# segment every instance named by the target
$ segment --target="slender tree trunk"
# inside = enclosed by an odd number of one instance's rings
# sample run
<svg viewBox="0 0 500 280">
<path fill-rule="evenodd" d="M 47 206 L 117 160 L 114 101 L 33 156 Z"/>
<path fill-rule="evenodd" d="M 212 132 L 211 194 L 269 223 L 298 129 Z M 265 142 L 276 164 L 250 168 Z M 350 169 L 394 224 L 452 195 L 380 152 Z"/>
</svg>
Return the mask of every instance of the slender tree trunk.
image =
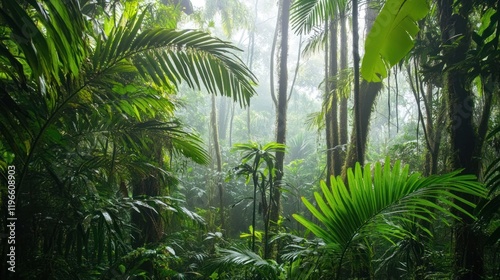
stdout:
<svg viewBox="0 0 500 280">
<path fill-rule="evenodd" d="M 347 80 L 348 58 L 347 30 L 346 25 L 347 18 L 344 12 L 343 14 L 340 15 L 340 68 L 341 74 L 340 76 L 343 84 Z M 348 95 L 349 94 L 345 93 L 340 96 L 339 123 L 339 139 L 340 145 L 347 145 L 348 139 L 348 109 L 347 107 Z M 341 164 L 345 162 L 345 153 L 344 149 L 340 152 L 339 161 Z"/>
<path fill-rule="evenodd" d="M 276 143 L 286 144 L 286 132 L 287 110 L 287 99 L 288 91 L 287 87 L 288 77 L 287 71 L 288 45 L 288 35 L 291 0 L 283 0 L 281 7 L 282 11 L 281 16 L 281 45 L 279 61 L 279 81 L 277 101 L 278 100 L 276 120 Z M 276 152 L 276 174 L 274 188 L 271 192 L 272 194 L 270 202 L 270 217 L 271 229 L 277 229 L 281 205 L 281 186 L 284 173 L 284 152 Z M 269 256 L 269 253 L 265 255 Z"/>
<path fill-rule="evenodd" d="M 463 174 L 473 174 L 478 175 L 480 163 L 479 156 L 482 148 L 482 144 L 477 134 L 473 118 L 474 102 L 473 95 L 466 83 L 467 74 L 466 70 L 457 67 L 450 69 L 444 73 L 443 81 L 448 110 L 450 138 L 452 154 L 451 161 L 451 169 L 463 169 Z M 463 61 L 470 47 L 471 36 L 468 17 L 472 10 L 472 2 L 468 0 L 461 1 L 456 10 L 454 0 L 439 0 L 438 4 L 442 43 L 451 47 L 444 59 L 447 66 L 453 66 Z M 481 279 L 484 274 L 484 248 L 479 233 L 473 229 L 473 222 L 471 218 L 458 211 L 457 215 L 463 220 L 456 223 L 454 234 L 455 240 L 454 269 L 454 279 Z M 471 206 L 456 202 L 466 210 L 471 211 Z M 474 202 L 475 198 L 465 195 L 461 195 L 462 198 Z"/>
<path fill-rule="evenodd" d="M 224 223 L 224 205 L 223 201 L 224 191 L 222 179 L 222 158 L 221 154 L 219 137 L 218 128 L 216 104 L 215 99 L 215 95 L 211 95 L 211 100 L 212 105 L 211 112 L 211 119 L 212 135 L 215 155 L 216 177 L 216 182 L 218 194 L 219 209 L 219 213 L 221 228 L 224 228 L 225 224 Z"/>
<path fill-rule="evenodd" d="M 232 142 L 233 127 L 235 112 L 235 102 L 233 102 L 231 108 L 230 118 L 229 123 L 229 148 L 230 146 L 231 148 L 233 140 Z"/>
<path fill-rule="evenodd" d="M 422 126 L 424 134 L 426 147 L 425 151 L 424 174 L 426 176 L 430 175 L 433 151 L 434 128 L 432 120 L 432 108 L 430 108 L 428 102 L 427 103 L 428 98 L 432 98 L 432 85 L 428 82 L 425 92 L 424 89 L 423 83 L 419 77 L 418 68 L 418 64 L 417 59 L 413 59 L 414 64 L 413 68 L 408 64 L 407 70 L 410 86 L 415 99 L 417 105 L 418 115 L 418 121 Z M 421 104 L 424 103 L 424 112 L 423 112 Z M 418 137 L 418 130 L 417 132 L 417 139 Z M 424 119 L 424 113 L 425 115 L 425 122 Z"/>
<path fill-rule="evenodd" d="M 270 63 L 270 91 L 273 102 L 276 107 L 278 106 L 278 102 L 275 91 L 275 86 L 274 77 L 275 79 L 274 67 L 275 53 L 279 34 L 280 34 L 280 25 L 282 18 L 282 9 L 280 8 L 278 12 L 275 28 L 275 31 L 273 36 L 273 40 L 271 48 Z M 280 4 L 281 8 L 282 4 Z"/>
<path fill-rule="evenodd" d="M 257 19 L 258 11 L 258 0 L 255 1 L 254 10 L 254 19 L 252 24 L 252 28 L 250 36 L 249 44 L 250 46 L 250 50 L 247 63 L 250 70 L 254 69 L 253 68 L 253 58 L 255 50 L 255 28 Z M 247 136 L 248 140 L 251 140 L 251 117 L 250 106 L 248 106 L 246 111 L 247 127 Z"/>
<path fill-rule="evenodd" d="M 249 105 L 246 109 L 246 113 L 247 129 L 247 136 L 248 140 L 250 140 L 252 139 L 251 134 L 251 114 L 250 107 Z"/>
<path fill-rule="evenodd" d="M 397 76 L 397 71 L 394 71 L 395 89 L 395 101 L 396 105 L 395 109 L 396 125 L 396 132 L 399 133 L 399 111 L 398 107 L 399 103 L 399 88 Z"/>
<path fill-rule="evenodd" d="M 328 25 L 329 41 L 330 43 L 326 50 L 329 54 L 324 57 L 328 60 L 328 71 L 326 71 L 327 76 L 325 78 L 325 87 L 327 84 L 325 95 L 326 112 L 325 119 L 326 140 L 327 148 L 327 171 L 328 171 L 326 180 L 328 187 L 330 184 L 330 177 L 340 175 L 341 167 L 341 163 L 339 160 L 339 137 L 338 133 L 339 129 L 338 118 L 337 80 L 336 79 L 338 71 L 337 54 L 337 49 L 338 45 L 337 34 L 338 29 L 337 24 L 332 18 Z"/>
<path fill-rule="evenodd" d="M 424 106 L 426 118 L 425 122 L 425 126 L 427 131 L 427 135 L 428 139 L 426 139 L 427 145 L 424 167 L 424 176 L 428 176 L 432 174 L 433 166 L 433 156 L 436 155 L 434 149 L 434 144 L 436 132 L 433 120 L 432 108 L 429 105 L 428 101 L 432 100 L 433 96 L 433 88 L 432 84 L 428 83 L 427 82 L 426 91 L 424 94 L 425 97 Z"/>
<path fill-rule="evenodd" d="M 362 140 L 367 135 L 362 130 L 360 106 L 360 85 L 359 87 L 360 72 L 359 41 L 358 18 L 358 0 L 353 0 L 352 3 L 353 7 L 352 8 L 353 26 L 352 30 L 353 40 L 353 49 L 354 87 L 353 85 L 354 93 L 354 123 L 355 133 L 352 135 L 356 135 L 355 142 L 356 143 L 354 149 L 355 153 L 355 161 L 361 163 L 359 164 L 364 165 L 364 153 L 363 149 L 365 145 Z"/>
<path fill-rule="evenodd" d="M 218 112 L 219 112 L 217 120 L 218 126 L 218 128 L 219 140 L 225 141 L 227 134 L 228 120 L 230 111 L 229 106 L 230 99 L 224 97 L 220 97 L 219 100 L 219 108 Z"/>
<path fill-rule="evenodd" d="M 337 79 L 336 79 L 338 72 L 337 54 L 338 44 L 337 36 L 338 30 L 338 25 L 336 21 L 330 19 L 330 45 L 329 47 L 330 51 L 329 60 L 330 58 L 329 69 L 329 86 L 331 98 L 330 109 L 330 113 L 331 113 L 329 121 L 331 126 L 331 140 L 332 146 L 331 155 L 332 159 L 331 160 L 333 164 L 331 172 L 333 173 L 329 174 L 335 176 L 340 175 L 342 164 L 339 157 L 339 134 L 338 111 L 338 92 Z"/>
<path fill-rule="evenodd" d="M 434 99 L 434 91 L 432 86 L 429 82 L 426 88 L 426 92 L 424 96 L 424 106 L 426 118 L 425 129 L 427 132 L 426 140 L 427 144 L 426 155 L 426 160 L 424 164 L 424 175 L 427 176 L 438 173 L 438 161 L 440 149 L 440 144 L 442 136 L 442 131 L 445 127 L 445 115 L 446 105 L 444 101 L 440 100 L 437 105 L 437 117 L 433 112 L 432 100 Z"/>
<path fill-rule="evenodd" d="M 325 112 L 324 120 L 325 124 L 325 130 L 326 152 L 326 182 L 327 186 L 331 185 L 330 175 L 333 174 L 333 156 L 331 156 L 331 152 L 333 149 L 333 145 L 332 141 L 333 135 L 332 127 L 330 123 L 331 115 L 331 111 L 329 107 L 331 102 L 329 101 L 330 97 L 330 83 L 328 83 L 329 71 L 329 65 L 330 61 L 329 59 L 330 51 L 329 44 L 330 44 L 329 40 L 325 40 L 324 63 L 324 84 L 323 103 L 322 105 Z M 325 33 L 328 34 L 329 25 L 327 20 L 324 24 Z"/>
<path fill-rule="evenodd" d="M 300 64 L 301 60 L 300 60 L 302 52 L 302 43 L 303 45 L 302 35 L 300 35 L 299 38 L 299 42 L 297 59 L 295 68 L 292 82 L 290 86 L 289 93 L 287 98 L 287 102 L 289 102 L 293 94 L 294 89 L 295 85 L 299 72 Z"/>
</svg>

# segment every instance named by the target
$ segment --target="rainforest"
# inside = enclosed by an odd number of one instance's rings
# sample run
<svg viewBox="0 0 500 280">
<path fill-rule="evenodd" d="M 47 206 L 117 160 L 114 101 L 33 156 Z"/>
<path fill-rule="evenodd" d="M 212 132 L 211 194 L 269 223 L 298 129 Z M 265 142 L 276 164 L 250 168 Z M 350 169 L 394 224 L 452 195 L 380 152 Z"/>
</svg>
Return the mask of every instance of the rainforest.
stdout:
<svg viewBox="0 0 500 280">
<path fill-rule="evenodd" d="M 500 279 L 500 23 L 499 0 L 5 0 L 0 0 L 0 279 L 246 279 L 455 279 Z"/>
</svg>

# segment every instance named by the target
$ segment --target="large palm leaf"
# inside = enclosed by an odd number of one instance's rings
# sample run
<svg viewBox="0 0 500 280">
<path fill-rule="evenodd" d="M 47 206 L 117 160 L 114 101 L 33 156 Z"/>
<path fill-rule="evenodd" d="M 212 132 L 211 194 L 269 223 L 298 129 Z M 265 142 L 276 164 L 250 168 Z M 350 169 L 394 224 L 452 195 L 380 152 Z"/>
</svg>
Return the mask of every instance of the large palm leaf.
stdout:
<svg viewBox="0 0 500 280">
<path fill-rule="evenodd" d="M 144 13 L 136 14 L 127 21 L 125 25 L 120 25 L 113 29 L 107 38 L 98 37 L 92 60 L 93 72 L 110 74 L 117 71 L 134 72 L 138 71 L 142 77 L 160 86 L 173 87 L 184 81 L 191 87 L 198 88 L 202 85 L 212 94 L 218 93 L 231 97 L 242 105 L 247 105 L 251 96 L 255 94 L 253 86 L 256 81 L 255 77 L 234 53 L 239 49 L 206 33 L 193 30 L 177 30 L 158 28 L 141 30 Z"/>
<path fill-rule="evenodd" d="M 395 163 L 391 171 L 390 161 L 386 160 L 384 168 L 380 163 L 375 164 L 373 173 L 369 164 L 363 170 L 358 163 L 354 170 L 349 168 L 347 178 L 348 188 L 339 177 L 331 180 L 331 189 L 323 182 L 321 186 L 322 194 L 315 193 L 316 206 L 303 197 L 303 202 L 319 223 L 319 225 L 297 214 L 293 217 L 318 237 L 322 238 L 331 250 L 338 253 L 340 267 L 346 252 L 367 237 L 380 237 L 390 240 L 401 239 L 413 235 L 400 225 L 404 223 L 410 223 L 430 234 L 430 230 L 417 222 L 419 220 L 428 220 L 436 217 L 433 211 L 438 211 L 449 217 L 458 218 L 449 208 L 471 215 L 460 207 L 455 201 L 474 206 L 472 202 L 461 200 L 457 194 L 464 193 L 485 197 L 485 188 L 475 180 L 473 176 L 461 175 L 457 172 L 425 178 L 418 173 L 409 174 L 409 166 L 401 167 L 399 161 Z"/>
</svg>

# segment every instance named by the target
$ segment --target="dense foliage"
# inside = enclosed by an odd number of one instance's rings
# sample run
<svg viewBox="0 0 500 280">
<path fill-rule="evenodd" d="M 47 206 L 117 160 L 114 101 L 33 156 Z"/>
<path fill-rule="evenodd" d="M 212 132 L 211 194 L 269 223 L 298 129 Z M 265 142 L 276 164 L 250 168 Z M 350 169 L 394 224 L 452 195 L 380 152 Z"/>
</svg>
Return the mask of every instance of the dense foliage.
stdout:
<svg viewBox="0 0 500 280">
<path fill-rule="evenodd" d="M 497 279 L 500 275 L 500 141 L 499 95 L 500 23 L 499 1 L 411 0 L 366 1 L 354 7 L 364 10 L 366 35 L 351 27 L 353 2 L 322 0 L 269 1 L 207 0 L 203 9 L 194 1 L 0 0 L 0 223 L 1 279 Z M 348 50 L 363 56 L 362 64 L 353 66 Z M 350 41 L 361 36 L 363 51 Z"/>
</svg>

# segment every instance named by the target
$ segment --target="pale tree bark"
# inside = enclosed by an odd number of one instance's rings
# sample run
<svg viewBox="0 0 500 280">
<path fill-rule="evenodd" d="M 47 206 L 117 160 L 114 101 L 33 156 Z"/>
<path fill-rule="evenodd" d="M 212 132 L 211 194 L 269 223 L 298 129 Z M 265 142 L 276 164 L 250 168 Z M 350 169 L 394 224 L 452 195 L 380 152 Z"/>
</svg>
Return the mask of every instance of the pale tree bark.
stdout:
<svg viewBox="0 0 500 280">
<path fill-rule="evenodd" d="M 229 120 L 231 111 L 230 108 L 231 99 L 224 97 L 220 96 L 222 97 L 217 98 L 219 99 L 218 110 L 218 116 L 217 120 L 218 124 L 218 128 L 219 140 L 223 140 L 222 141 L 226 140 Z"/>
<path fill-rule="evenodd" d="M 218 129 L 217 114 L 216 106 L 215 95 L 211 95 L 211 120 L 212 138 L 215 156 L 215 165 L 217 174 L 215 174 L 215 183 L 217 187 L 217 191 L 219 206 L 219 215 L 221 228 L 223 229 L 225 225 L 224 220 L 224 203 L 223 199 L 224 195 L 224 191 L 222 175 L 222 157 L 220 147 L 220 142 Z"/>
<path fill-rule="evenodd" d="M 254 6 L 254 18 L 252 23 L 252 27 L 250 35 L 249 46 L 249 54 L 247 63 L 250 70 L 251 72 L 253 68 L 253 58 L 255 51 L 255 40 L 256 24 L 258 12 L 258 0 L 256 0 Z M 247 132 L 247 136 L 248 140 L 251 140 L 251 115 L 250 106 L 248 106 L 246 110 Z M 232 122 L 231 125 L 232 127 Z"/>
<path fill-rule="evenodd" d="M 288 64 L 288 43 L 289 25 L 291 0 L 281 0 L 281 21 L 280 32 L 281 36 L 280 45 L 279 63 L 278 90 L 276 114 L 276 143 L 286 144 L 286 123 L 287 119 L 288 75 L 287 62 Z M 271 231 L 276 231 L 279 219 L 281 208 L 281 186 L 284 174 L 284 162 L 285 152 L 276 152 L 276 170 L 275 186 L 273 190 L 270 190 L 272 194 L 270 201 L 270 221 Z M 267 252 L 264 256 L 269 256 L 271 252 Z"/>
</svg>

